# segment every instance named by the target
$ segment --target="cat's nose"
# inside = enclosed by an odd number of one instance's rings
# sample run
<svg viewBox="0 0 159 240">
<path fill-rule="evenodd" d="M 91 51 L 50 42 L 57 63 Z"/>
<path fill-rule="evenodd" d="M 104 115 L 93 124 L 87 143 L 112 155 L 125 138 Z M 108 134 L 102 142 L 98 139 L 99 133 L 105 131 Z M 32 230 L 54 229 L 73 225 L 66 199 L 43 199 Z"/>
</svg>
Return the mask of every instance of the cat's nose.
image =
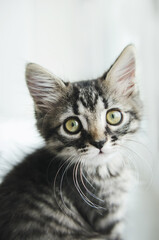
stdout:
<svg viewBox="0 0 159 240">
<path fill-rule="evenodd" d="M 96 141 L 92 142 L 92 146 L 93 144 L 96 148 L 101 149 L 102 149 L 102 148 L 104 145 L 106 141 L 107 140 L 104 140 L 100 141 Z"/>
</svg>

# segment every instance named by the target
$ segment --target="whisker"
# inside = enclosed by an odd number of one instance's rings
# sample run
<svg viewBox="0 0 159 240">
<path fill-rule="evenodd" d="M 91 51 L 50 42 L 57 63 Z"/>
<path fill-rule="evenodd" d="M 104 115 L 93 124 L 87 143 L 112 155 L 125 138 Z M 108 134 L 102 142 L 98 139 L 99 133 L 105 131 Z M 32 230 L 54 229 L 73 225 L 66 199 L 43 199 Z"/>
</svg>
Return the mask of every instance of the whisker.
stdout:
<svg viewBox="0 0 159 240">
<path fill-rule="evenodd" d="M 152 184 L 153 180 L 153 173 L 152 169 L 150 165 L 148 165 L 147 166 L 148 162 L 143 160 L 141 156 L 130 148 L 126 146 L 120 145 L 118 145 L 126 149 L 130 152 L 132 153 L 130 154 L 135 154 L 135 156 L 141 160 L 143 163 L 144 161 L 144 166 L 146 162 L 146 164 L 148 169 L 150 177 L 149 181 L 149 185 L 148 183 L 147 188 L 150 188 Z M 137 163 L 140 163 L 140 161 L 137 161 Z M 133 162 L 135 159 L 134 157 Z M 135 166 L 137 166 L 136 164 Z M 140 182 L 141 184 L 141 181 Z"/>
<path fill-rule="evenodd" d="M 76 170 L 79 163 L 78 163 L 74 166 L 73 173 L 73 178 L 74 184 L 81 197 L 89 206 L 93 207 L 93 205 L 88 202 L 90 201 L 87 201 L 87 197 L 84 195 L 79 186 L 77 179 L 77 170 Z"/>
<path fill-rule="evenodd" d="M 134 142 L 143 146 L 145 150 L 146 149 L 151 155 L 152 153 L 148 148 L 148 146 L 147 146 L 141 142 L 138 141 L 133 139 L 125 138 L 123 139 L 127 140 L 131 142 Z"/>
<path fill-rule="evenodd" d="M 91 201 L 90 202 L 88 198 L 87 200 L 87 198 L 82 191 L 79 186 L 77 178 L 77 172 L 79 164 L 79 162 L 75 165 L 74 170 L 74 176 L 73 174 L 75 186 L 77 190 L 82 198 L 89 206 L 94 207 L 95 207 L 93 203 Z"/>
<path fill-rule="evenodd" d="M 123 152 L 121 153 L 124 157 L 123 162 L 123 164 L 128 165 L 129 165 L 132 170 L 133 167 L 133 172 L 135 175 L 134 176 L 138 183 L 139 182 L 140 182 L 139 170 L 138 170 L 136 165 L 135 165 L 133 160 L 132 155 L 131 155 L 128 153 L 124 154 L 126 153 L 123 154 Z M 129 161 L 127 161 L 128 158 Z"/>
<path fill-rule="evenodd" d="M 75 166 L 74 169 L 74 175 L 73 173 L 74 182 L 75 186 L 81 197 L 88 205 L 92 207 L 97 209 L 101 209 L 102 207 L 93 203 L 83 192 L 80 187 L 78 181 L 78 170 L 80 163 L 79 161 Z"/>
<path fill-rule="evenodd" d="M 63 167 L 66 163 L 66 160 L 60 167 L 57 172 L 55 176 L 53 185 L 54 193 L 55 198 L 56 202 L 62 211 L 63 213 L 63 210 L 59 203 L 58 198 L 57 200 L 56 189 L 56 181 L 59 173 Z"/>
<path fill-rule="evenodd" d="M 62 188 L 63 186 L 63 182 L 64 176 L 67 171 L 72 163 L 71 162 L 69 163 L 68 164 L 63 173 L 61 178 L 60 185 L 60 196 L 63 204 L 65 208 L 69 211 L 71 211 L 66 205 L 64 201 Z"/>
<path fill-rule="evenodd" d="M 61 166 L 59 168 L 55 176 L 53 184 L 54 194 L 56 202 L 62 211 L 64 210 L 62 208 L 59 204 L 59 202 L 57 198 L 56 191 L 56 181 L 58 176 L 60 172 L 64 166 L 65 165 L 68 163 L 67 167 L 66 167 L 62 176 L 62 178 L 60 182 L 60 195 L 62 202 L 65 208 L 66 207 L 69 211 L 73 212 L 72 210 L 67 208 L 63 200 L 62 191 L 62 184 L 64 176 L 64 175 L 71 165 L 72 163 L 72 161 L 71 160 L 75 157 L 73 156 L 68 157 L 70 158 L 65 159 L 65 160 Z"/>
<path fill-rule="evenodd" d="M 87 183 L 95 190 L 95 188 L 89 181 L 84 174 L 82 170 L 82 175 Z"/>
<path fill-rule="evenodd" d="M 86 191 L 93 197 L 98 200 L 102 202 L 103 202 L 105 201 L 99 198 L 88 189 L 85 184 L 83 180 L 83 175 L 84 175 L 80 164 L 80 175 L 81 181 Z M 86 181 L 90 184 L 88 185 L 90 185 L 95 189 L 89 182 L 85 176 Z"/>
</svg>

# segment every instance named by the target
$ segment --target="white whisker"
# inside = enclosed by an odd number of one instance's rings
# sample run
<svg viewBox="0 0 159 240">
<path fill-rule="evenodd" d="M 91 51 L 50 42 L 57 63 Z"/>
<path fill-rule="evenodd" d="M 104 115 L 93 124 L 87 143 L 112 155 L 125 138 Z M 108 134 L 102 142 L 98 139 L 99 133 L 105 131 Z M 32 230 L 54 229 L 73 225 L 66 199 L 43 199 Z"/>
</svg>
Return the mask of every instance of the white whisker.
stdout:
<svg viewBox="0 0 159 240">
<path fill-rule="evenodd" d="M 84 174 L 82 170 L 81 165 L 80 166 L 80 175 L 81 181 L 86 191 L 94 198 L 102 202 L 103 202 L 105 201 L 99 198 L 88 189 L 85 184 L 83 180 L 83 178 Z M 95 189 L 89 182 L 86 177 L 84 177 L 85 179 L 89 184 L 90 185 Z"/>
<path fill-rule="evenodd" d="M 98 205 L 97 205 L 90 200 L 83 192 L 80 187 L 78 181 L 78 169 L 80 165 L 80 162 L 77 162 L 77 164 L 75 164 L 73 172 L 73 179 L 75 186 L 81 197 L 89 206 L 97 209 L 103 209 L 103 207 L 102 207 Z"/>
<path fill-rule="evenodd" d="M 140 171 L 136 167 L 140 165 L 138 164 L 142 162 L 143 163 L 142 168 L 142 170 L 144 165 L 145 167 L 145 163 L 146 164 L 150 178 L 149 179 L 149 183 L 147 184 L 147 188 L 148 190 L 151 186 L 153 179 L 153 173 L 152 168 L 149 164 L 148 166 L 148 162 L 141 157 L 140 154 L 135 152 L 135 151 L 128 147 L 127 146 L 119 145 L 121 147 L 127 149 L 131 154 L 131 158 L 134 154 L 137 158 L 138 159 L 142 161 L 140 162 L 141 161 L 136 161 L 136 164 L 134 161 L 136 160 L 134 157 L 132 161 L 131 159 L 131 163 L 133 163 L 136 170 L 137 170 L 138 174 L 139 174 Z M 139 182 L 141 183 L 141 179 Z M 130 158 L 129 159 L 130 161 Z M 141 167 L 140 168 L 141 170 Z"/>
</svg>

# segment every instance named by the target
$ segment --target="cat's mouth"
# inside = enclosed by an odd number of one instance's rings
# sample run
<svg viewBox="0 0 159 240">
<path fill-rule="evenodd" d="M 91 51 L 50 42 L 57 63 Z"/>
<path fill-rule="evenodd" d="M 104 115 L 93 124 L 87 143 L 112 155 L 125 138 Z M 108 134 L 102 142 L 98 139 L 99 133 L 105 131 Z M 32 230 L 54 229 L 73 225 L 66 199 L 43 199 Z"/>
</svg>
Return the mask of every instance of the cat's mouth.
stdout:
<svg viewBox="0 0 159 240">
<path fill-rule="evenodd" d="M 99 151 L 99 154 L 104 154 L 104 153 L 101 148 Z"/>
</svg>

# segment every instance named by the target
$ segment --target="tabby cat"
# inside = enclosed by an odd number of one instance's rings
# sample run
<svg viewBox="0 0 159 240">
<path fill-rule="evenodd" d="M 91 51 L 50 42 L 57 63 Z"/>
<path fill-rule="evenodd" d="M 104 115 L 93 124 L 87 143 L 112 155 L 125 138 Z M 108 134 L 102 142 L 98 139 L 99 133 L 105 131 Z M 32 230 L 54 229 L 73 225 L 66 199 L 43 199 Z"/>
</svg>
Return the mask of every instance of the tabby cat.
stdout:
<svg viewBox="0 0 159 240">
<path fill-rule="evenodd" d="M 34 63 L 29 63 L 26 68 L 26 81 L 31 95 L 34 101 L 37 127 L 41 135 L 45 140 L 45 146 L 29 155 L 6 176 L 0 186 L 0 240 L 57 240 L 61 239 L 70 240 L 85 239 L 98 240 L 102 239 L 109 240 L 123 240 L 123 231 L 127 194 L 130 187 L 131 173 L 129 165 L 129 158 L 125 153 L 125 146 L 127 139 L 133 137 L 139 129 L 141 117 L 141 102 L 135 82 L 136 78 L 135 69 L 136 62 L 134 46 L 128 45 L 123 51 L 115 62 L 103 76 L 94 80 L 74 82 L 65 82 L 53 75 L 45 69 Z"/>
</svg>

